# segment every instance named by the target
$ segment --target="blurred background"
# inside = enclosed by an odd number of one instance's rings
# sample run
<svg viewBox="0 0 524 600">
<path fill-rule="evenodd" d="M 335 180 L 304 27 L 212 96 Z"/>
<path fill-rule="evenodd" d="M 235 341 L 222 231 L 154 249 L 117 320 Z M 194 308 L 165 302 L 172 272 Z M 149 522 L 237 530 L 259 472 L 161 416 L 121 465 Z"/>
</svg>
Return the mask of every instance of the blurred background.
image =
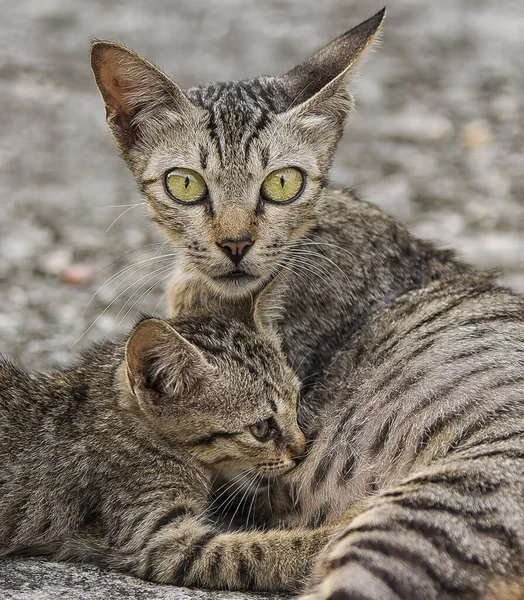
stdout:
<svg viewBox="0 0 524 600">
<path fill-rule="evenodd" d="M 102 38 L 123 42 L 153 61 L 185 87 L 205 81 L 283 72 L 327 42 L 383 7 L 380 0 L 125 0 L 17 0 L 2 0 L 0 30 L 0 351 L 29 367 L 42 368 L 67 361 L 90 341 L 123 332 L 139 311 L 163 311 L 163 271 L 156 272 L 155 253 L 169 251 L 159 246 L 163 238 L 148 221 L 131 176 L 120 159 L 104 122 L 104 108 L 93 81 L 88 62 L 89 39 Z M 382 42 L 365 63 L 354 87 L 358 109 L 350 120 L 338 152 L 333 178 L 338 183 L 357 186 L 363 197 L 404 221 L 417 235 L 439 240 L 479 266 L 499 269 L 503 281 L 524 293 L 524 1 L 516 0 L 389 0 Z"/>
</svg>

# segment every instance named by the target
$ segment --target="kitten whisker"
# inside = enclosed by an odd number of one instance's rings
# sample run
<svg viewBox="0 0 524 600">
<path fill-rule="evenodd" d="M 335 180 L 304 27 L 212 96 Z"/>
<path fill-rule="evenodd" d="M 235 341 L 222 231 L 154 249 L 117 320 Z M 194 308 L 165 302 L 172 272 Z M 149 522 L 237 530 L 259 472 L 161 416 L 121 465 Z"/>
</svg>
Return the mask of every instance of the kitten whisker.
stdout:
<svg viewBox="0 0 524 600">
<path fill-rule="evenodd" d="M 216 490 L 215 489 L 215 494 L 219 492 L 221 493 L 214 498 L 208 508 L 212 508 L 214 504 L 218 503 L 218 500 L 224 496 L 227 492 L 252 473 L 255 470 L 254 467 L 246 471 L 242 471 L 231 479 L 229 479 L 221 486 Z M 215 481 L 219 474 L 217 474 L 214 479 Z"/>
<path fill-rule="evenodd" d="M 235 518 L 245 499 L 246 499 L 254 485 L 256 481 L 256 473 L 255 476 L 249 483 L 244 493 L 233 514 L 229 523 L 228 530 L 230 531 L 232 527 Z"/>
</svg>

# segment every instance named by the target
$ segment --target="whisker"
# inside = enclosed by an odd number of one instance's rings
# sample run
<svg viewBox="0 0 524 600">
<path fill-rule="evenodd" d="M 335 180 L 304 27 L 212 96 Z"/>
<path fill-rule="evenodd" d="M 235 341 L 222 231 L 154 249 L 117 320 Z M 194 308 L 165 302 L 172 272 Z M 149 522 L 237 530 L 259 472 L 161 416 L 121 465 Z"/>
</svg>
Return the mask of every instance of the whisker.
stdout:
<svg viewBox="0 0 524 600">
<path fill-rule="evenodd" d="M 137 206 L 142 204 L 146 204 L 144 202 L 140 202 L 138 203 L 129 204 L 113 205 L 98 205 L 98 208 L 117 208 L 132 207 Z"/>
<path fill-rule="evenodd" d="M 227 530 L 231 530 L 232 525 L 238 511 L 242 506 L 243 502 L 250 492 L 257 478 L 253 478 L 255 479 L 252 479 L 245 491 L 232 516 Z"/>
<path fill-rule="evenodd" d="M 127 266 L 121 269 L 102 284 L 93 295 L 84 309 L 82 315 L 84 315 L 96 296 L 116 279 L 129 271 L 135 270 L 153 261 L 160 261 L 170 259 L 170 260 L 178 254 L 174 253 L 171 253 L 160 256 L 153 256 Z M 134 273 L 130 272 L 120 283 L 121 284 L 127 280 Z"/>
<path fill-rule="evenodd" d="M 171 270 L 171 265 L 169 264 L 158 268 L 138 279 L 137 281 L 133 282 L 130 287 L 140 283 L 141 281 L 146 280 L 143 284 L 138 287 L 126 301 L 117 314 L 116 317 L 117 320 L 128 305 L 129 302 L 134 298 L 136 294 L 140 292 L 143 288 L 145 286 L 158 274 Z"/>
<path fill-rule="evenodd" d="M 114 225 L 127 213 L 137 206 L 138 206 L 144 203 L 140 203 L 132 205 L 130 207 L 125 210 L 113 220 L 113 221 L 109 226 L 105 232 L 104 235 L 108 235 L 107 234 Z"/>
<path fill-rule="evenodd" d="M 153 285 L 148 287 L 139 297 L 127 310 L 121 319 L 120 324 L 122 323 L 137 303 L 143 298 L 142 302 L 137 312 L 139 313 L 141 308 L 145 301 L 157 286 L 165 281 L 165 280 L 169 275 L 170 270 L 171 272 L 171 265 L 163 268 L 169 272 L 163 277 L 160 277 Z M 139 290 L 135 291 L 120 310 L 116 318 L 117 319 L 129 301 L 145 286 L 149 283 L 150 279 L 148 279 L 144 285 L 140 286 Z M 152 277 L 156 276 L 161 270 L 160 269 L 152 273 Z M 142 297 L 147 296 L 144 298 Z"/>
</svg>

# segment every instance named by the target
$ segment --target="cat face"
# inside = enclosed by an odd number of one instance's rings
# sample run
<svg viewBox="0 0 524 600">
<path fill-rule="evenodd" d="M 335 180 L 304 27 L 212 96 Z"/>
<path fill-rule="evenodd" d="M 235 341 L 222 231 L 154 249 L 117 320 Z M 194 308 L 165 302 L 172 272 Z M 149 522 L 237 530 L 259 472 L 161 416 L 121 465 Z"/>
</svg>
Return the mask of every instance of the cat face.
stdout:
<svg viewBox="0 0 524 600">
<path fill-rule="evenodd" d="M 214 471 L 228 474 L 248 470 L 262 476 L 280 475 L 294 468 L 296 457 L 305 451 L 305 439 L 297 424 L 296 416 L 299 387 L 298 381 L 273 339 L 263 331 L 239 321 L 206 315 L 199 315 L 169 323 L 156 319 L 146 319 L 137 326 L 127 344 L 125 366 L 127 382 L 126 390 L 127 404 L 136 410 L 139 417 L 157 435 L 172 445 L 183 449 Z"/>
<path fill-rule="evenodd" d="M 289 269 L 297 247 L 314 223 L 318 202 L 326 184 L 333 154 L 351 106 L 351 99 L 345 88 L 345 81 L 354 63 L 369 44 L 381 24 L 384 15 L 383 11 L 340 37 L 285 75 L 238 82 L 211 84 L 183 91 L 171 80 L 152 65 L 128 49 L 110 42 L 96 42 L 92 49 L 92 65 L 96 81 L 106 104 L 108 124 L 125 160 L 131 168 L 147 201 L 153 219 L 176 244 L 178 253 L 177 270 L 203 283 L 222 296 L 243 296 L 260 289 L 282 270 Z"/>
</svg>

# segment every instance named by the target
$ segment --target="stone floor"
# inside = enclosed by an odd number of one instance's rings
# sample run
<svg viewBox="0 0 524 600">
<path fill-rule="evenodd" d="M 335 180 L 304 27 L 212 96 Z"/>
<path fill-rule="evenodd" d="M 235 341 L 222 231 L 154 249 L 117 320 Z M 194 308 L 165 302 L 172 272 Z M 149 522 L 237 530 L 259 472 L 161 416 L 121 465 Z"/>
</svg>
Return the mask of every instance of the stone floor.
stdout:
<svg viewBox="0 0 524 600">
<path fill-rule="evenodd" d="M 134 578 L 108 572 L 86 564 L 80 566 L 62 563 L 53 563 L 35 559 L 0 561 L 0 599 L 5 600 L 227 600 L 273 600 L 275 596 L 234 593 L 230 592 L 210 592 L 150 584 Z"/>
<path fill-rule="evenodd" d="M 2 102 L 0 121 L 0 351 L 29 367 L 45 368 L 66 362 L 89 342 L 124 331 L 140 311 L 163 311 L 162 271 L 156 271 L 156 256 L 169 250 L 156 245 L 163 239 L 148 222 L 129 173 L 119 159 L 104 122 L 104 110 L 88 66 L 88 40 L 105 38 L 124 42 L 160 65 L 184 87 L 209 79 L 238 78 L 283 71 L 329 40 L 381 8 L 381 0 L 179 0 L 86 0 L 80 3 L 63 0 L 0 0 L 0 91 Z M 451 246 L 478 265 L 499 270 L 504 281 L 524 293 L 524 2 L 517 0 L 390 0 L 381 44 L 365 63 L 355 87 L 358 109 L 351 118 L 335 164 L 334 180 L 357 187 L 365 197 L 406 222 L 416 233 Z M 189 591 L 165 591 L 116 576 L 99 575 L 98 570 L 23 561 L 0 564 L 0 598 L 126 598 L 183 598 Z"/>
</svg>

